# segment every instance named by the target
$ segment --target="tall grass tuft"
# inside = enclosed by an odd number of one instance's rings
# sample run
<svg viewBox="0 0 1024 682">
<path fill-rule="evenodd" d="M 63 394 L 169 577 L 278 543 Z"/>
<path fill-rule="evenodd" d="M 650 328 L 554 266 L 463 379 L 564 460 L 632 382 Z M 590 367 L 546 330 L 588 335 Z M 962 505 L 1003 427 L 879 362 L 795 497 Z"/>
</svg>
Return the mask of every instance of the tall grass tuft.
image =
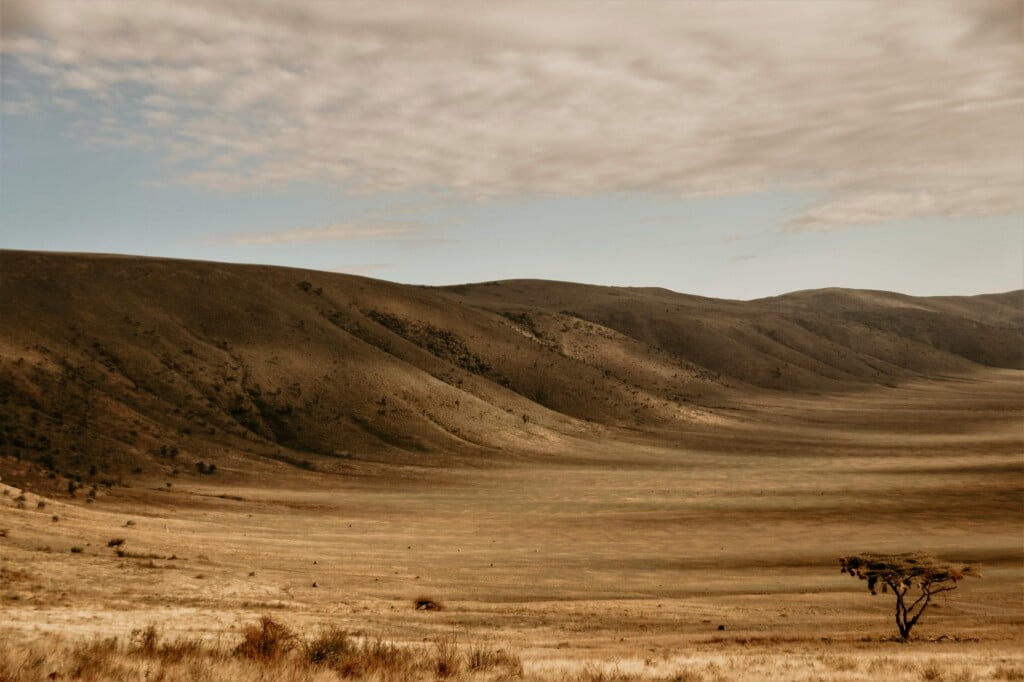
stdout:
<svg viewBox="0 0 1024 682">
<path fill-rule="evenodd" d="M 234 650 L 235 655 L 249 659 L 267 662 L 277 660 L 296 647 L 298 640 L 293 631 L 268 616 L 262 616 L 258 623 L 247 626 L 243 632 L 243 640 Z"/>
<path fill-rule="evenodd" d="M 458 674 L 462 666 L 462 659 L 458 647 L 457 636 L 453 633 L 435 638 L 434 643 L 436 651 L 434 663 L 434 671 L 439 678 L 447 678 Z"/>
</svg>

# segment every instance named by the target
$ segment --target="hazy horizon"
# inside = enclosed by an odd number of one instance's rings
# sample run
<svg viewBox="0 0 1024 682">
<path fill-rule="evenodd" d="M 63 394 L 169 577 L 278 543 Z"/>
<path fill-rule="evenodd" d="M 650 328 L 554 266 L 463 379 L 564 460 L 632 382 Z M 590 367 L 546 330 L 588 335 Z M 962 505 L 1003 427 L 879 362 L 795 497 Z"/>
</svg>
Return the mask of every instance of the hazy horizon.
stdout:
<svg viewBox="0 0 1024 682">
<path fill-rule="evenodd" d="M 1 251 L 74 256 L 91 256 L 133 259 L 149 259 L 260 267 L 279 267 L 331 274 L 350 275 L 378 281 L 437 289 L 484 284 L 521 281 L 532 282 L 542 282 L 622 289 L 660 289 L 678 294 L 714 299 L 742 301 L 754 301 L 759 299 L 811 291 L 843 290 L 850 291 L 874 291 L 922 298 L 937 297 L 966 297 L 1007 294 L 1024 291 L 1024 287 L 1015 289 L 984 291 L 972 293 L 913 294 L 902 291 L 867 287 L 848 287 L 826 286 L 789 290 L 767 295 L 748 298 L 736 298 L 698 294 L 662 286 L 640 285 L 622 285 L 613 283 L 533 277 L 510 277 L 490 280 L 454 281 L 432 284 L 410 281 L 399 281 L 369 274 L 354 273 L 250 261 L 228 261 L 197 258 L 185 258 L 139 254 L 92 251 L 67 251 L 40 249 L 14 249 L 0 248 Z"/>
</svg>

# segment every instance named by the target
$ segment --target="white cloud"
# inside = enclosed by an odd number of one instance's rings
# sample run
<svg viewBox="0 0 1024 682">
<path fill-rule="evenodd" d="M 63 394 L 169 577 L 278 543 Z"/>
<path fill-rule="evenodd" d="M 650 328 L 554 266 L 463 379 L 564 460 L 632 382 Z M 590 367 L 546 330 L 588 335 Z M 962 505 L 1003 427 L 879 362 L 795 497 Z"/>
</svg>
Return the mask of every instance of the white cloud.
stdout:
<svg viewBox="0 0 1024 682">
<path fill-rule="evenodd" d="M 828 199 L 792 220 L 787 229 L 816 230 L 916 216 L 983 215 L 1024 209 L 1024 75 L 1019 2 L 857 2 L 599 3 L 368 3 L 92 0 L 31 2 L 32 11 L 13 11 L 18 27 L 4 34 L 3 51 L 67 97 L 94 98 L 120 121 L 130 120 L 170 162 L 183 164 L 179 179 L 225 190 L 298 181 L 325 182 L 362 192 L 440 189 L 471 197 L 532 193 L 589 193 L 637 190 L 684 196 L 734 193 L 786 187 L 824 191 Z"/>
</svg>

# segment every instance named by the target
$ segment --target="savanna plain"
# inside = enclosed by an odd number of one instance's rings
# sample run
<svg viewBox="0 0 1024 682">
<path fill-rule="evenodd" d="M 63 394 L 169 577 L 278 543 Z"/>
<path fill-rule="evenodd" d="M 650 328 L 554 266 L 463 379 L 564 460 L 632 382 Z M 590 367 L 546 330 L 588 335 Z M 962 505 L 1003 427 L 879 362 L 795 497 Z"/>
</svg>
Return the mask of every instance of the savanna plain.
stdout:
<svg viewBox="0 0 1024 682">
<path fill-rule="evenodd" d="M 319 294 L 297 274 L 282 272 L 280 289 L 314 311 L 326 334 L 346 333 L 348 361 L 377 373 L 375 381 L 352 380 L 345 400 L 329 398 L 330 370 L 350 376 L 352 365 L 323 360 L 314 323 L 279 325 L 306 337 L 307 345 L 224 334 L 174 313 L 170 286 L 98 312 L 56 295 L 41 270 L 99 269 L 82 276 L 95 283 L 123 262 L 7 253 L 8 266 L 29 260 L 22 283 L 7 268 L 7 294 L 30 284 L 35 300 L 5 311 L 2 374 L 5 449 L 0 470 L 0 680 L 229 680 L 432 679 L 477 680 L 1024 680 L 1024 383 L 1013 362 L 962 362 L 865 381 L 816 385 L 803 374 L 776 386 L 791 361 L 779 352 L 762 373 L 755 353 L 714 367 L 715 353 L 683 361 L 634 319 L 584 310 L 577 299 L 547 311 L 520 292 L 496 314 L 478 297 L 457 327 L 430 316 L 425 296 L 443 296 L 442 308 L 467 292 L 413 292 L 370 304 L 355 292 L 373 281 L 332 275 Z M 906 643 L 895 638 L 892 594 L 874 595 L 839 571 L 838 557 L 859 551 L 918 552 L 978 566 L 981 575 L 935 601 Z M 515 342 L 525 373 L 501 364 L 500 334 L 481 331 L 475 314 Z M 329 408 L 343 427 L 313 434 L 303 418 Z M 318 381 L 279 368 L 299 346 Z M 582 399 L 587 388 L 635 399 L 605 408 Z M 364 314 L 361 329 L 330 319 L 347 301 Z M 528 382 L 550 358 L 565 365 L 543 387 Z M 162 378 L 141 358 L 177 349 Z M 129 329 L 150 323 L 154 333 L 109 331 L 103 316 Z M 131 261 L 146 273 L 186 266 Z M 302 382 L 289 409 L 276 404 L 294 383 Z M 171 373 L 187 377 L 190 388 L 175 389 Z M 763 335 L 789 349 L 780 329 Z"/>
</svg>

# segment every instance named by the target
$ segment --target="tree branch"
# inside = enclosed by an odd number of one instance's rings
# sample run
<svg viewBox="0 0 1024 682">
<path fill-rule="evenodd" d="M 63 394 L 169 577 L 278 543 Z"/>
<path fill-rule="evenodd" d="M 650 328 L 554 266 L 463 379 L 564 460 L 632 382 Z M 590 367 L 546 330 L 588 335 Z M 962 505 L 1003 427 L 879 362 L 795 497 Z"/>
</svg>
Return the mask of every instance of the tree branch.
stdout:
<svg viewBox="0 0 1024 682">
<path fill-rule="evenodd" d="M 936 589 L 930 591 L 930 594 L 934 595 L 939 593 L 951 591 L 957 589 L 957 585 L 952 585 L 954 586 L 949 586 Z"/>
<path fill-rule="evenodd" d="M 909 624 L 910 628 L 914 626 L 930 602 L 931 593 L 926 593 L 927 597 L 928 597 L 923 604 L 917 614 L 913 616 Z"/>
</svg>

